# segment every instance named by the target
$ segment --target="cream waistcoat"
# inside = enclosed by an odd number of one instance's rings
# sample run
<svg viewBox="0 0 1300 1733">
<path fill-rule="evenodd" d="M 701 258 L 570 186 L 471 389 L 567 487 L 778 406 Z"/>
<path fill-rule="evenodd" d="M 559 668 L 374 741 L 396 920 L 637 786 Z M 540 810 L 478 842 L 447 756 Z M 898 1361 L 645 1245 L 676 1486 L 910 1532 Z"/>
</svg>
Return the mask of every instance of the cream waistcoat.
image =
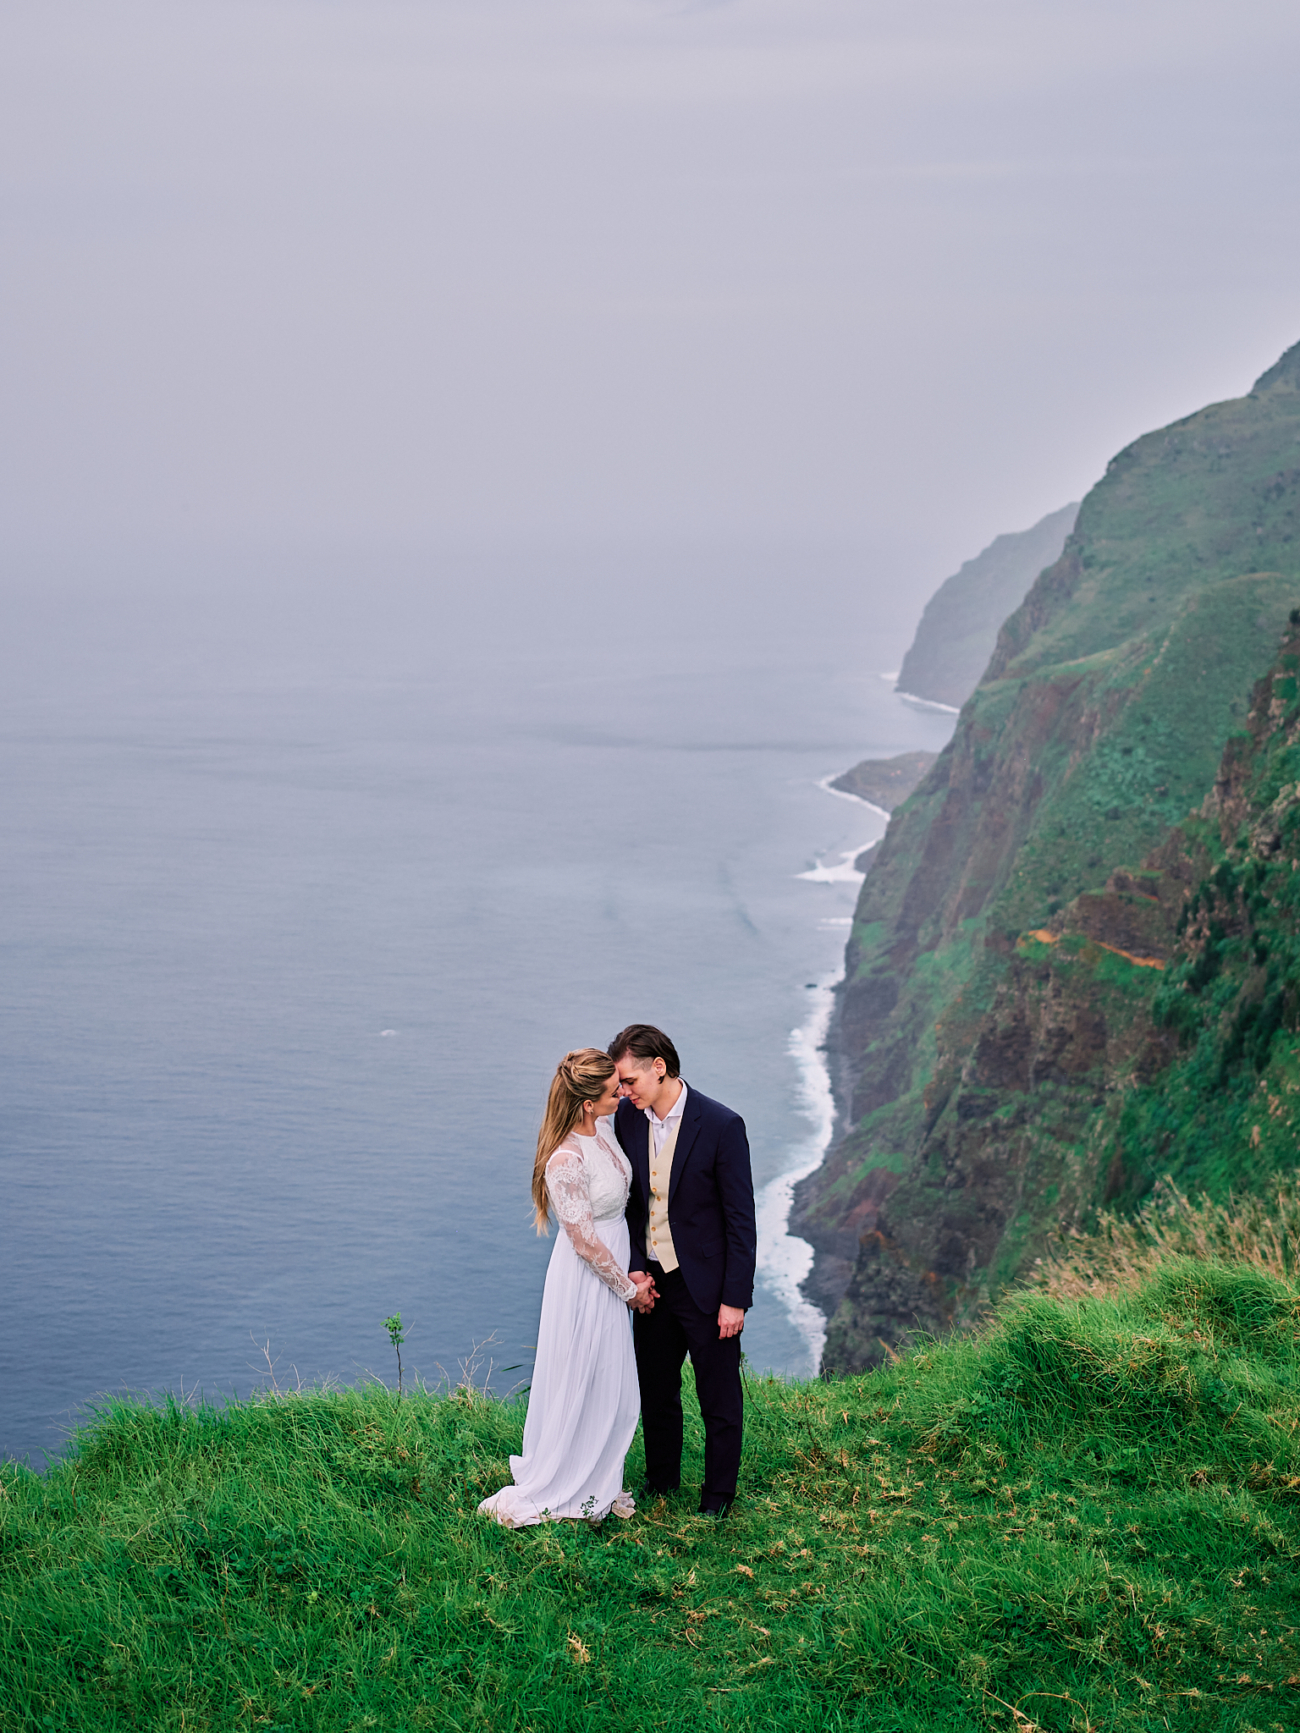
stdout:
<svg viewBox="0 0 1300 1733">
<path fill-rule="evenodd" d="M 676 1270 L 679 1266 L 673 1243 L 668 1216 L 668 1199 L 673 1161 L 683 1115 L 671 1119 L 661 1150 L 655 1154 L 653 1128 L 649 1134 L 650 1202 L 646 1239 L 646 1253 L 650 1259 L 659 1263 L 666 1272 Z"/>
</svg>

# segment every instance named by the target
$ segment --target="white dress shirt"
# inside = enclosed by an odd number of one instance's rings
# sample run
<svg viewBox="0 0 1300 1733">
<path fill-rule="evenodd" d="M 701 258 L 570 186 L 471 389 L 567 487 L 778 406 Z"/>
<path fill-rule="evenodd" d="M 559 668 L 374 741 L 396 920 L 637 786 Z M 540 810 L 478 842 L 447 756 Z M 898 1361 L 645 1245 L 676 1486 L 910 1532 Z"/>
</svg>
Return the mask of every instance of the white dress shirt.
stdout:
<svg viewBox="0 0 1300 1733">
<path fill-rule="evenodd" d="M 645 1114 L 650 1124 L 653 1143 L 652 1153 L 656 1155 L 661 1151 L 672 1121 L 681 1119 L 688 1092 L 687 1086 L 682 1082 L 677 1100 L 662 1120 L 657 1116 L 652 1108 L 645 1108 Z"/>
</svg>

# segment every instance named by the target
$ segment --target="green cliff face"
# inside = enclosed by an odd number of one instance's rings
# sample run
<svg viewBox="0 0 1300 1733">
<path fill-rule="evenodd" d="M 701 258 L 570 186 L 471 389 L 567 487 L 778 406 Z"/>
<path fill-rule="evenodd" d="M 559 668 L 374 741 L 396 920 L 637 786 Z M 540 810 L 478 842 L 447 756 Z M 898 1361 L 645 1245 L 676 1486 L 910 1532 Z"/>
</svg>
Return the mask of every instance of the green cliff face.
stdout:
<svg viewBox="0 0 1300 1733">
<path fill-rule="evenodd" d="M 1073 503 L 1048 515 L 1026 531 L 1002 535 L 943 583 L 927 605 L 899 674 L 898 691 L 959 709 L 974 690 L 989 663 L 1001 623 L 1021 603 L 1038 574 L 1058 558 L 1080 508 Z"/>
<path fill-rule="evenodd" d="M 799 1193 L 793 1225 L 820 1253 L 812 1291 L 825 1304 L 849 1286 L 832 1320 L 826 1364 L 839 1371 L 871 1364 L 908 1333 L 967 1323 L 1039 1254 L 1049 1231 L 1084 1219 L 1099 1202 L 1139 1194 L 1161 1170 L 1212 1186 L 1246 1184 L 1295 1151 L 1286 1130 L 1291 1035 L 1300 1022 L 1300 940 L 1292 985 L 1284 841 L 1262 865 L 1247 838 L 1260 823 L 1283 834 L 1300 762 L 1275 812 L 1290 751 L 1289 671 L 1278 669 L 1245 734 L 1252 684 L 1271 663 L 1300 591 L 1300 344 L 1242 399 L 1210 407 L 1127 448 L 1084 502 L 1065 550 L 1003 627 L 987 675 L 962 711 L 952 742 L 893 820 L 860 895 L 832 1043 L 849 1132 Z"/>
</svg>

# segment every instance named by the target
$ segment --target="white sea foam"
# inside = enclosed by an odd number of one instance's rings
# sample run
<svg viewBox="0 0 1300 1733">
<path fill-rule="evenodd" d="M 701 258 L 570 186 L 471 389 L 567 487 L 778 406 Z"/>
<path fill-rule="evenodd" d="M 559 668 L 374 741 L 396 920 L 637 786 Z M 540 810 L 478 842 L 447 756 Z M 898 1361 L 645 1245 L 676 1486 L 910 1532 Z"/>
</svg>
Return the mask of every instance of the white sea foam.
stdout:
<svg viewBox="0 0 1300 1733">
<path fill-rule="evenodd" d="M 896 695 L 904 702 L 916 708 L 955 716 L 960 714 L 960 708 L 937 701 L 923 698 L 913 694 L 897 691 Z"/>
<path fill-rule="evenodd" d="M 833 1008 L 833 992 L 843 975 L 843 964 L 810 987 L 808 1014 L 804 1022 L 790 1033 L 787 1050 L 797 1067 L 796 1106 L 810 1124 L 810 1133 L 791 1148 L 789 1168 L 766 1186 L 757 1198 L 758 1268 L 808 1346 L 812 1372 L 818 1371 L 826 1335 L 825 1317 L 799 1290 L 813 1266 L 813 1247 L 788 1231 L 795 1184 L 815 1171 L 825 1157 L 833 1134 L 835 1109 L 824 1045 Z M 842 854 L 832 866 L 820 860 L 813 869 L 794 876 L 807 881 L 830 884 L 861 883 L 865 875 L 856 870 L 855 860 L 880 839 L 876 838 Z M 883 809 L 831 785 L 831 775 L 817 783 L 824 792 L 868 808 L 885 822 L 890 815 Z M 852 927 L 852 916 L 825 916 L 817 923 L 822 927 Z"/>
<path fill-rule="evenodd" d="M 798 878 L 819 883 L 861 883 L 866 874 L 857 870 L 855 863 L 860 855 L 875 846 L 879 838 L 874 838 L 850 850 L 842 851 L 836 864 L 828 865 L 820 858 L 813 869 L 794 875 Z M 865 807 L 880 818 L 888 821 L 889 812 L 853 793 L 832 787 L 833 775 L 819 779 L 817 786 L 832 796 L 853 801 L 857 805 Z"/>
<path fill-rule="evenodd" d="M 810 1011 L 804 1023 L 790 1033 L 787 1050 L 797 1065 L 797 1106 L 810 1123 L 810 1134 L 791 1150 L 791 1167 L 765 1187 L 757 1199 L 758 1268 L 808 1345 L 813 1373 L 819 1369 L 826 1336 L 826 1322 L 821 1311 L 803 1296 L 799 1285 L 813 1268 L 813 1247 L 788 1231 L 794 1184 L 818 1168 L 829 1146 L 834 1124 L 834 1102 L 823 1048 L 833 1007 L 833 989 L 842 977 L 842 968 L 818 981 L 809 993 Z"/>
<path fill-rule="evenodd" d="M 887 821 L 890 816 L 889 810 L 879 806 L 854 793 L 832 786 L 836 776 L 843 773 L 832 773 L 818 780 L 817 786 L 825 792 L 837 798 L 853 801 L 857 805 L 865 806 L 869 810 Z"/>
<path fill-rule="evenodd" d="M 877 838 L 859 847 L 843 852 L 837 865 L 827 865 L 819 860 L 814 868 L 796 875 L 800 879 L 821 883 L 851 883 L 860 884 L 866 875 L 857 869 L 855 862 L 860 855 L 875 846 Z"/>
</svg>

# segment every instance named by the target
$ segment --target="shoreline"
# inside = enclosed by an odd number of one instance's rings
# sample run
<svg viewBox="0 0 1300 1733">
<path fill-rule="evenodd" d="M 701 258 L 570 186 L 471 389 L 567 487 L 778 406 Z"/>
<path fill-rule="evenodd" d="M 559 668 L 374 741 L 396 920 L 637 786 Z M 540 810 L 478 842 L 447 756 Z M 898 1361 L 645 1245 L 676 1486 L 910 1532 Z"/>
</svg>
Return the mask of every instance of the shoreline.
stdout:
<svg viewBox="0 0 1300 1733">
<path fill-rule="evenodd" d="M 829 1072 L 822 1049 L 833 1009 L 834 990 L 843 976 L 843 965 L 817 982 L 812 991 L 812 1009 L 803 1023 L 790 1032 L 785 1051 L 798 1066 L 797 1107 L 813 1126 L 807 1138 L 794 1147 L 792 1164 L 764 1187 L 755 1200 L 758 1247 L 757 1270 L 808 1347 L 811 1358 L 810 1378 L 819 1375 L 829 1319 L 802 1292 L 801 1285 L 812 1270 L 815 1254 L 812 1244 L 789 1232 L 794 1186 L 821 1165 L 829 1148 L 835 1116 Z"/>
<path fill-rule="evenodd" d="M 818 780 L 816 786 L 823 791 L 834 798 L 847 800 L 864 807 L 882 819 L 887 825 L 891 815 L 890 810 L 874 803 L 857 794 L 832 786 L 835 780 L 847 772 L 833 772 Z"/>
<path fill-rule="evenodd" d="M 901 701 L 915 708 L 955 716 L 960 715 L 960 707 L 948 704 L 937 700 L 928 699 L 896 689 L 896 694 Z"/>
<path fill-rule="evenodd" d="M 822 1166 L 834 1140 L 837 1112 L 826 1042 L 835 1008 L 835 994 L 845 975 L 844 949 L 835 968 L 812 984 L 810 1013 L 789 1034 L 785 1053 L 797 1064 L 796 1106 L 812 1127 L 807 1137 L 792 1147 L 790 1166 L 763 1187 L 756 1200 L 758 1236 L 758 1271 L 809 1348 L 811 1359 L 810 1377 L 818 1377 L 830 1318 L 802 1290 L 815 1265 L 816 1251 L 810 1242 L 789 1231 L 795 1187 Z M 875 838 L 841 854 L 838 865 L 828 866 L 819 858 L 815 867 L 793 876 L 808 882 L 836 884 L 853 883 L 860 886 L 866 876 L 853 863 L 881 840 Z M 852 801 L 888 824 L 890 813 L 861 797 L 830 786 L 836 771 L 818 780 L 816 786 L 833 797 Z M 851 915 L 842 922 L 851 927 Z"/>
</svg>

